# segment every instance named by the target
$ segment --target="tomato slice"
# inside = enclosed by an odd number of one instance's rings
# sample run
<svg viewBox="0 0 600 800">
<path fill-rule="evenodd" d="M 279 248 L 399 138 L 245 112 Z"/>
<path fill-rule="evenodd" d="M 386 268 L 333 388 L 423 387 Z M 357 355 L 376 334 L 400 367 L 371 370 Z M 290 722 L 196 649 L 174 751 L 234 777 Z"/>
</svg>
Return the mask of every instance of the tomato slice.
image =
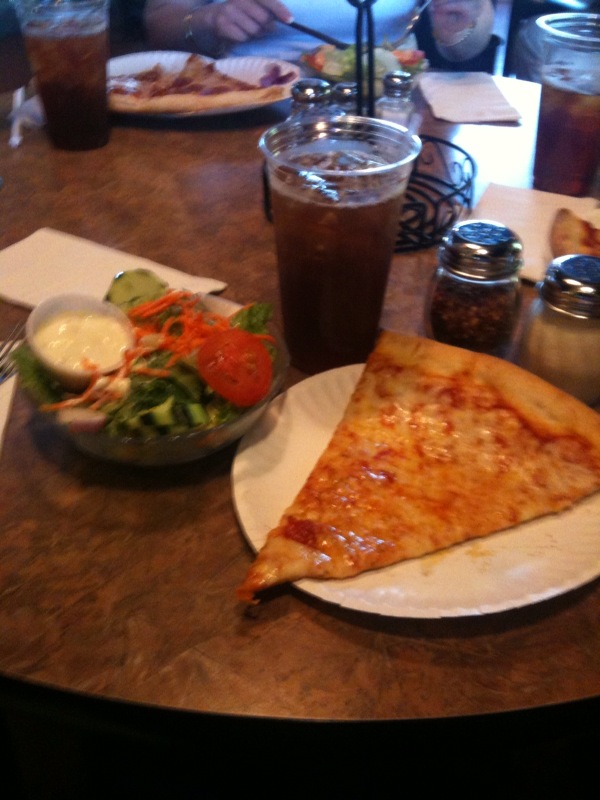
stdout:
<svg viewBox="0 0 600 800">
<path fill-rule="evenodd" d="M 216 332 L 208 338 L 198 351 L 197 363 L 200 376 L 215 392 L 239 407 L 247 407 L 255 404 L 265 397 L 271 385 L 273 371 L 272 360 L 269 353 L 261 340 L 249 332 L 239 328 L 232 328 Z"/>
</svg>

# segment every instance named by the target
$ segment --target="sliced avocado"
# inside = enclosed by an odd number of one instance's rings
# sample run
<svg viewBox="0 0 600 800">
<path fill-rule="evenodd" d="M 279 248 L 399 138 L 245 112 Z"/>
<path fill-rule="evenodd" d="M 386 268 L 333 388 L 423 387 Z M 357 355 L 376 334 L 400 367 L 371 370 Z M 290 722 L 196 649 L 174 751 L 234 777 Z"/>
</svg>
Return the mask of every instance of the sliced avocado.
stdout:
<svg viewBox="0 0 600 800">
<path fill-rule="evenodd" d="M 157 277 L 152 271 L 141 268 L 139 269 L 129 270 L 118 273 L 113 279 L 105 297 L 106 300 L 118 306 L 125 311 L 141 303 L 157 299 L 165 294 L 168 289 L 168 284 Z"/>
</svg>

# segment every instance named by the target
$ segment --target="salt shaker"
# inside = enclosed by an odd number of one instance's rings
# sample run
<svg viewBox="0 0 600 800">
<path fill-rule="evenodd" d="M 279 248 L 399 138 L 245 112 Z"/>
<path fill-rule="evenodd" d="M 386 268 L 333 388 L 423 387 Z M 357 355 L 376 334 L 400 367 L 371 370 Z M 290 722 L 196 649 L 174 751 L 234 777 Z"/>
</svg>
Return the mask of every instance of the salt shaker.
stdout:
<svg viewBox="0 0 600 800">
<path fill-rule="evenodd" d="M 414 104 L 411 97 L 413 81 L 411 73 L 399 70 L 386 73 L 383 78 L 383 94 L 375 103 L 375 116 L 381 119 L 397 123 L 409 128 L 414 109 Z"/>
<path fill-rule="evenodd" d="M 439 341 L 456 346 L 501 357 L 507 356 L 512 344 L 513 334 L 519 314 L 521 295 L 520 270 L 522 266 L 522 244 L 517 235 L 503 224 L 487 220 L 469 220 L 456 224 L 444 237 L 438 251 L 438 265 L 427 294 L 425 315 L 428 335 Z"/>
<path fill-rule="evenodd" d="M 586 255 L 566 255 L 558 258 L 551 262 L 542 281 L 537 285 L 538 295 L 531 304 L 525 323 L 518 354 L 518 362 L 525 368 L 592 406 L 600 401 L 600 258 Z"/>
</svg>

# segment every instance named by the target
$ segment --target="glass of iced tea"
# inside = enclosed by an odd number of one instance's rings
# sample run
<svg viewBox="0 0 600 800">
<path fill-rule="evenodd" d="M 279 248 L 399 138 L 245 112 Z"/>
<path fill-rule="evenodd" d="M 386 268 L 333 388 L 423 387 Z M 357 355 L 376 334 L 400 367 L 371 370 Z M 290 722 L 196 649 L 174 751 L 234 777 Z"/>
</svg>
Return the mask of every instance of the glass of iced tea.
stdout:
<svg viewBox="0 0 600 800">
<path fill-rule="evenodd" d="M 68 150 L 88 150 L 104 146 L 109 140 L 109 118 L 106 82 L 106 66 L 108 55 L 108 0 L 14 0 L 31 67 L 45 112 L 48 137 L 56 148 Z"/>
<path fill-rule="evenodd" d="M 534 185 L 537 189 L 580 197 L 590 192 L 600 161 L 600 15 L 581 13 L 559 13 L 540 17 L 536 23 L 542 32 L 545 49 L 541 80 L 541 97 L 534 168 Z"/>
<path fill-rule="evenodd" d="M 377 338 L 391 261 L 398 232 L 403 199 L 412 168 L 421 148 L 421 141 L 400 125 L 364 117 L 344 116 L 311 121 L 285 122 L 267 131 L 261 138 L 259 147 L 266 158 L 274 228 L 284 332 L 292 363 L 304 372 L 313 373 L 348 364 L 364 362 Z"/>
</svg>

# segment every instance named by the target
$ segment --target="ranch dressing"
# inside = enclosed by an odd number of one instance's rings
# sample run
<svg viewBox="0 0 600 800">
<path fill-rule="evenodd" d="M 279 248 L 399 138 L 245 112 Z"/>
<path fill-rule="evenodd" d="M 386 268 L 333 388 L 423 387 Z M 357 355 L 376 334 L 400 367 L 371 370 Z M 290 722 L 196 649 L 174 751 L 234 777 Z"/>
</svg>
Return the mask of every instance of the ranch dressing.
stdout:
<svg viewBox="0 0 600 800">
<path fill-rule="evenodd" d="M 600 402 L 600 258 L 581 255 L 569 255 L 554 260 L 550 265 L 544 279 L 538 286 L 538 297 L 533 301 L 526 321 L 518 357 L 519 363 L 525 368 L 590 405 Z"/>
<path fill-rule="evenodd" d="M 89 312 L 65 311 L 53 316 L 35 332 L 34 339 L 36 347 L 47 360 L 58 367 L 74 370 L 90 371 L 94 369 L 105 371 L 119 366 L 124 354 L 130 343 L 128 333 L 118 320 L 108 316 Z"/>
</svg>

